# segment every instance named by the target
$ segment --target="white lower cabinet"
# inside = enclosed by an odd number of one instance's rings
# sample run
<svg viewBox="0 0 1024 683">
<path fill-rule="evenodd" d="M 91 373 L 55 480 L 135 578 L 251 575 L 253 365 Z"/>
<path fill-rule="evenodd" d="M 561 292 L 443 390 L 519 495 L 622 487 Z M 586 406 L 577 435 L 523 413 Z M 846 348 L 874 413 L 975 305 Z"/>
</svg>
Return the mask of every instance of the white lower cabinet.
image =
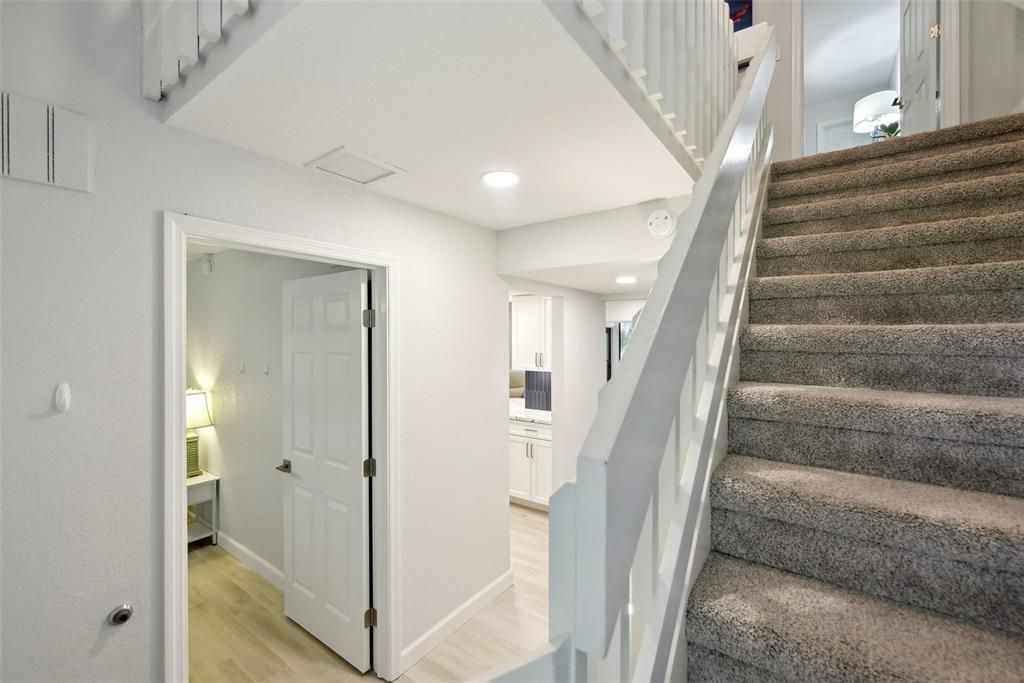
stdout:
<svg viewBox="0 0 1024 683">
<path fill-rule="evenodd" d="M 552 492 L 552 449 L 550 440 L 515 434 L 509 434 L 509 482 L 510 496 L 518 501 L 547 506 Z"/>
<path fill-rule="evenodd" d="M 530 441 L 530 452 L 532 468 L 532 501 L 547 506 L 552 492 L 552 448 L 550 442 L 540 441 Z"/>
<path fill-rule="evenodd" d="M 533 476 L 530 455 L 530 443 L 528 439 L 516 436 L 509 436 L 509 479 L 510 495 L 519 499 L 529 500 L 531 495 Z"/>
</svg>

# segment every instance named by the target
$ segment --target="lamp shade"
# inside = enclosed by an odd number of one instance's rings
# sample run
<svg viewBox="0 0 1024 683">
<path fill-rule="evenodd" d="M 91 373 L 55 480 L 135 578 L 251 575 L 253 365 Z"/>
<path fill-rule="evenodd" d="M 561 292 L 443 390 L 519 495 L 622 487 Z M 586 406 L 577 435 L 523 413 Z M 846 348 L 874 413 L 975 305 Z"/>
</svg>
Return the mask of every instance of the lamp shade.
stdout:
<svg viewBox="0 0 1024 683">
<path fill-rule="evenodd" d="M 186 427 L 190 430 L 205 427 L 212 426 L 213 422 L 209 407 L 207 392 L 196 390 L 189 390 L 186 394 Z"/>
<path fill-rule="evenodd" d="M 871 133 L 876 127 L 898 121 L 900 117 L 900 109 L 892 103 L 898 97 L 895 90 L 882 90 L 874 93 L 858 100 L 854 105 L 853 122 L 853 131 L 857 133 Z"/>
</svg>

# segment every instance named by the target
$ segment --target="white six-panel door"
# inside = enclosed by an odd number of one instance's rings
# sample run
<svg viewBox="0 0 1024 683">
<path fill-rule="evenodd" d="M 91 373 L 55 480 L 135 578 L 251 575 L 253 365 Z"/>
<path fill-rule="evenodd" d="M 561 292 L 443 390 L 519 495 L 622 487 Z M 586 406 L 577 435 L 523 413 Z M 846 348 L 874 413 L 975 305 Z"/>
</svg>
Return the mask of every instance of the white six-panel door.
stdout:
<svg viewBox="0 0 1024 683">
<path fill-rule="evenodd" d="M 361 324 L 367 296 L 367 272 L 358 270 L 287 282 L 283 286 L 283 324 L 284 440 L 283 458 L 291 462 L 291 472 L 281 472 L 284 494 L 285 614 L 362 672 L 370 668 L 370 632 L 364 625 L 364 612 L 370 605 L 368 480 L 363 477 L 363 462 L 369 455 L 368 423 L 367 330 Z"/>
<path fill-rule="evenodd" d="M 909 135 L 934 130 L 937 124 L 936 103 L 939 38 L 933 38 L 930 34 L 930 28 L 938 22 L 937 0 L 901 0 L 900 81 L 900 97 L 903 104 L 901 120 L 901 135 Z"/>
</svg>

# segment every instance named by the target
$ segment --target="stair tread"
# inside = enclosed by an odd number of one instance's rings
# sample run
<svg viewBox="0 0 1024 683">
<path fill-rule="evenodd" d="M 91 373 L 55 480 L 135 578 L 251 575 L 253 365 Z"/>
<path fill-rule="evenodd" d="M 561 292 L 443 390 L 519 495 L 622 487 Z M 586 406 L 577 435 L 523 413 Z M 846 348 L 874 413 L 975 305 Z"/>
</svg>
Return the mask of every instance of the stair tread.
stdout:
<svg viewBox="0 0 1024 683">
<path fill-rule="evenodd" d="M 881 680 L 921 681 L 1020 680 L 1024 677 L 1024 639 L 923 610 L 839 588 L 818 581 L 712 552 L 690 595 L 686 631 L 691 642 L 792 679 L 848 681 Z"/>
<path fill-rule="evenodd" d="M 739 340 L 743 351 L 767 351 L 791 353 L 806 353 L 909 354 L 964 356 L 999 356 L 1024 357 L 1024 323 L 980 323 L 974 324 L 846 325 L 784 324 L 750 324 L 744 330 Z"/>
<path fill-rule="evenodd" d="M 867 145 L 785 161 L 773 163 L 771 169 L 773 179 L 780 179 L 787 175 L 808 170 L 830 168 L 853 162 L 897 156 L 905 153 L 934 148 L 971 140 L 982 141 L 986 138 L 1024 129 L 1024 114 L 1013 114 L 1007 116 L 969 123 L 887 141 L 879 144 Z"/>
<path fill-rule="evenodd" d="M 758 258 L 773 258 L 814 254 L 877 250 L 896 247 L 996 239 L 1008 237 L 1024 236 L 1024 211 L 992 215 L 851 231 L 765 238 L 758 242 L 757 251 Z"/>
<path fill-rule="evenodd" d="M 863 196 L 826 199 L 799 204 L 767 208 L 762 217 L 766 225 L 774 225 L 860 216 L 982 199 L 998 198 L 1024 193 L 1024 173 L 1011 173 L 967 180 L 900 189 Z"/>
<path fill-rule="evenodd" d="M 983 444 L 992 444 L 1024 447 L 1024 399 L 1016 398 L 958 395 L 810 385 L 746 382 L 739 382 L 729 394 L 728 413 L 730 417 L 793 423 Z"/>
<path fill-rule="evenodd" d="M 928 267 L 896 270 L 759 277 L 750 280 L 749 293 L 751 300 L 782 298 L 811 298 L 833 296 L 861 296 L 922 293 L 962 293 L 966 291 L 986 291 L 1024 288 L 1024 261 L 1002 261 L 987 263 Z"/>
<path fill-rule="evenodd" d="M 784 175 L 770 185 L 768 195 L 769 199 L 806 197 L 808 201 L 816 194 L 849 191 L 866 188 L 882 188 L 893 182 L 898 182 L 963 171 L 969 169 L 979 169 L 1017 162 L 1024 160 L 1024 139 L 1020 139 L 942 153 L 923 159 L 900 160 L 897 156 L 891 163 L 874 168 L 870 174 L 859 169 L 787 179 Z"/>
<path fill-rule="evenodd" d="M 713 476 L 710 492 L 712 506 L 772 519 L 930 556 L 950 558 L 977 566 L 1024 575 L 1024 499 L 802 465 L 731 454 L 719 466 Z"/>
</svg>

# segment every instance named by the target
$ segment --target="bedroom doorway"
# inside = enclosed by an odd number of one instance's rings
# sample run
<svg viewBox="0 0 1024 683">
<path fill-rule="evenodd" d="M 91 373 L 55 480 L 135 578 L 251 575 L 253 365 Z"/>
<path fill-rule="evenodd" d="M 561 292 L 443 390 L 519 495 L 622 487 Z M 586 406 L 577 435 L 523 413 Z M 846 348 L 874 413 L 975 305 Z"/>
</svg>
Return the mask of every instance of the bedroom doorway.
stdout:
<svg viewBox="0 0 1024 683">
<path fill-rule="evenodd" d="M 166 676 L 171 679 L 246 676 L 260 680 L 280 676 L 319 681 L 371 671 L 386 679 L 397 673 L 397 603 L 394 590 L 397 531 L 392 485 L 398 462 L 392 415 L 397 365 L 393 361 L 388 317 L 397 315 L 397 303 L 389 288 L 397 265 L 387 257 L 182 215 L 166 214 L 165 587 L 167 614 Z"/>
</svg>

